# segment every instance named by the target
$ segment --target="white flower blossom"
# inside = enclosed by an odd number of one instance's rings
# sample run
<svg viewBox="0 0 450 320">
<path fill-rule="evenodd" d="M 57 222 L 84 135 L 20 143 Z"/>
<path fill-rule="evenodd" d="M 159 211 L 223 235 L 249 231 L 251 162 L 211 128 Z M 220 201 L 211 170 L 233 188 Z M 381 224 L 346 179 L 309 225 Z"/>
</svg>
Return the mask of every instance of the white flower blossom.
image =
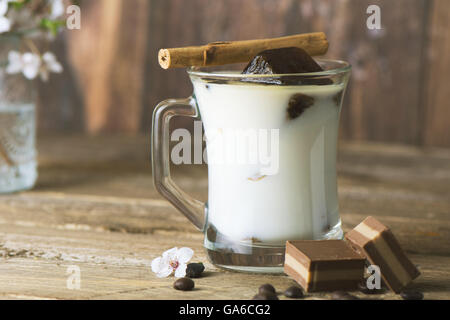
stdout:
<svg viewBox="0 0 450 320">
<path fill-rule="evenodd" d="M 186 275 L 187 262 L 191 259 L 194 253 L 192 249 L 186 247 L 180 248 L 175 247 L 164 252 L 161 257 L 156 258 L 152 261 L 151 266 L 152 270 L 159 278 L 163 278 L 168 276 L 175 272 L 175 277 L 180 278 Z"/>
<path fill-rule="evenodd" d="M 8 64 L 5 71 L 9 74 L 15 74 L 22 73 L 26 78 L 30 80 L 35 79 L 39 74 L 43 81 L 48 81 L 49 75 L 50 72 L 59 73 L 63 72 L 63 67 L 61 65 L 56 59 L 55 55 L 47 51 L 41 58 L 39 55 L 29 52 L 22 54 L 16 51 L 10 51 L 8 55 Z"/>
<path fill-rule="evenodd" d="M 42 57 L 42 62 L 39 73 L 42 80 L 46 82 L 49 78 L 49 74 L 50 72 L 59 73 L 63 72 L 63 68 L 62 66 L 57 60 L 54 54 L 50 52 L 46 52 Z"/>
<path fill-rule="evenodd" d="M 56 19 L 60 17 L 65 13 L 65 9 L 64 5 L 63 0 L 51 0 L 51 9 L 50 18 L 52 19 Z"/>
<path fill-rule="evenodd" d="M 5 71 L 9 74 L 16 74 L 22 72 L 25 77 L 30 80 L 35 79 L 39 72 L 41 65 L 41 58 L 36 54 L 28 52 L 23 54 L 19 52 L 15 51 L 10 51 L 8 55 L 8 65 Z"/>
<path fill-rule="evenodd" d="M 0 34 L 6 32 L 10 31 L 11 27 L 11 21 L 6 16 L 6 14 L 8 10 L 8 6 L 9 2 L 11 2 L 14 0 L 0 0 Z"/>
</svg>

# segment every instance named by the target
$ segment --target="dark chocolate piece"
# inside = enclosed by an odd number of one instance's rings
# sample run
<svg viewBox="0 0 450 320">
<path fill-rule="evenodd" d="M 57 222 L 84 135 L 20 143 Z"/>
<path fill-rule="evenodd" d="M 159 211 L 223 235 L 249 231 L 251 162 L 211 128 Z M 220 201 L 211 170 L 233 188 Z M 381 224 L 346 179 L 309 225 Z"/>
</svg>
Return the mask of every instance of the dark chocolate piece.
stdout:
<svg viewBox="0 0 450 320">
<path fill-rule="evenodd" d="M 319 72 L 323 70 L 310 55 L 307 54 L 303 49 L 295 47 L 288 47 L 286 48 L 270 49 L 261 52 L 252 59 L 242 73 L 245 74 L 279 74 L 302 73 Z"/>
<path fill-rule="evenodd" d="M 419 276 L 420 272 L 408 258 L 389 228 L 384 225 L 372 217 L 368 217 L 354 229 L 347 233 L 345 237 L 352 247 L 359 252 L 367 257 L 371 264 L 376 265 L 380 268 L 381 275 L 384 281 L 389 288 L 396 293 L 401 292 L 411 281 Z"/>
<path fill-rule="evenodd" d="M 203 263 L 190 263 L 187 265 L 186 272 L 186 277 L 193 278 L 199 278 L 205 269 Z"/>
<path fill-rule="evenodd" d="M 301 241 L 287 241 L 285 258 L 284 271 L 298 282 L 306 292 L 321 291 L 344 290 L 352 290 L 357 288 L 358 284 L 363 278 L 364 272 L 365 258 L 351 249 L 349 245 L 343 240 L 303 240 Z"/>
<path fill-rule="evenodd" d="M 300 93 L 297 93 L 290 97 L 287 112 L 290 119 L 295 119 L 301 115 L 307 108 L 311 107 L 314 103 L 314 98 L 311 97 Z"/>
<path fill-rule="evenodd" d="M 284 48 L 270 49 L 258 53 L 243 70 L 242 74 L 259 74 L 263 75 L 272 74 L 294 74 L 320 72 L 323 71 L 322 67 L 307 53 L 303 49 L 296 47 L 286 47 Z M 258 82 L 270 84 L 283 84 L 288 85 L 309 84 L 324 85 L 333 83 L 330 79 L 319 78 L 319 79 L 311 77 L 310 79 L 292 76 L 287 77 L 273 78 L 269 77 L 255 78 L 249 78 L 244 80 L 251 82 Z"/>
</svg>

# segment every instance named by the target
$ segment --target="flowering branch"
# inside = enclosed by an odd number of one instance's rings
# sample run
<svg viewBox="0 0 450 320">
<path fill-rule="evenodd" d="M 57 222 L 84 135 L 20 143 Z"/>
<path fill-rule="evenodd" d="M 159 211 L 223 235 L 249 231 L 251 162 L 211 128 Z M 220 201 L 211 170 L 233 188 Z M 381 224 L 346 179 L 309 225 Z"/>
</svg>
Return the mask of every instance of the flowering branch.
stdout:
<svg viewBox="0 0 450 320">
<path fill-rule="evenodd" d="M 41 53 L 35 42 L 35 38 L 40 35 L 48 38 L 53 39 L 63 27 L 66 23 L 61 19 L 65 12 L 64 0 L 0 0 L 0 41 L 4 38 L 17 38 L 27 48 L 22 52 L 13 50 L 8 53 L 8 62 L 5 69 L 8 74 L 14 74 L 21 73 L 28 79 L 35 79 L 39 74 L 42 81 L 47 81 L 51 72 L 59 73 L 63 71 L 61 64 L 57 60 L 55 55 L 50 52 Z M 5 68 L 4 64 L 0 64 L 0 68 Z"/>
</svg>

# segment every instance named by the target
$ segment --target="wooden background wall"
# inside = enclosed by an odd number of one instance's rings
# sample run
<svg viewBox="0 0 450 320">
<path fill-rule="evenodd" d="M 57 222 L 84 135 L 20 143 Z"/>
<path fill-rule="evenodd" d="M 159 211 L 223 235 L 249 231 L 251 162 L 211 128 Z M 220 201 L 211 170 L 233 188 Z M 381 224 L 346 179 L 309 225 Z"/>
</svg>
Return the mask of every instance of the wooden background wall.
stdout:
<svg viewBox="0 0 450 320">
<path fill-rule="evenodd" d="M 65 33 L 54 45 L 66 68 L 64 75 L 54 76 L 49 84 L 40 86 L 39 128 L 43 132 L 86 132 L 92 134 L 116 132 L 132 134 L 149 130 L 152 109 L 158 101 L 171 97 L 185 97 L 191 93 L 191 86 L 183 70 L 162 71 L 157 64 L 158 48 L 202 44 L 219 40 L 236 40 L 279 36 L 303 32 L 322 31 L 327 33 L 331 45 L 327 57 L 348 60 L 353 64 L 352 79 L 343 110 L 341 128 L 341 138 L 369 140 L 432 146 L 450 146 L 450 0 L 197 0 L 83 0 L 82 5 L 82 29 Z M 374 32 L 366 29 L 366 9 L 371 3 L 381 6 L 382 31 Z"/>
</svg>

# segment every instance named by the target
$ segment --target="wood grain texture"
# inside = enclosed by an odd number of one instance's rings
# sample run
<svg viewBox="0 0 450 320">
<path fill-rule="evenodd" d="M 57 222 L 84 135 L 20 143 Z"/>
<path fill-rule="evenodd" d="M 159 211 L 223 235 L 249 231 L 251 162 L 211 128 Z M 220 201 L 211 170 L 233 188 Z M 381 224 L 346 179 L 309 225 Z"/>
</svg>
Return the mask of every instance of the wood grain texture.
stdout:
<svg viewBox="0 0 450 320">
<path fill-rule="evenodd" d="M 450 34 L 448 31 L 450 28 L 450 2 L 443 0 L 435 0 L 430 11 L 430 17 L 431 25 L 429 29 L 429 44 L 427 47 L 427 59 L 424 68 L 424 74 L 426 82 L 423 105 L 426 106 L 423 111 L 424 117 L 424 126 L 423 130 L 424 136 L 424 145 L 450 146 L 450 123 L 449 119 L 450 93 L 449 87 L 450 53 Z"/>
<path fill-rule="evenodd" d="M 75 136 L 56 137 L 49 136 L 39 138 L 40 162 L 40 175 L 36 188 L 28 192 L 0 196 L 0 299 L 251 299 L 260 284 L 270 282 L 281 291 L 294 283 L 289 277 L 234 273 L 221 270 L 208 263 L 202 245 L 203 236 L 166 201 L 159 196 L 153 187 L 148 159 L 148 141 L 147 137 L 105 136 L 90 138 Z M 450 299 L 450 219 L 450 151 L 443 149 L 421 149 L 413 147 L 377 144 L 341 143 L 338 162 L 340 210 L 345 230 L 349 230 L 370 215 L 389 225 L 412 261 L 420 266 L 422 274 L 411 286 L 415 289 L 422 290 L 428 299 Z M 175 246 L 188 246 L 195 250 L 194 260 L 204 262 L 206 266 L 206 277 L 196 280 L 196 290 L 186 293 L 172 290 L 173 278 L 157 279 L 150 269 L 150 261 L 164 251 Z M 181 187 L 197 198 L 206 200 L 207 172 L 204 166 L 181 166 L 174 169 L 175 180 Z M 67 269 L 71 264 L 81 268 L 81 291 L 66 289 Z M 329 294 L 313 294 L 306 299 L 329 299 Z M 397 295 L 388 293 L 376 298 L 399 299 Z"/>
<path fill-rule="evenodd" d="M 449 82 L 448 64 L 449 38 L 445 31 L 448 27 L 448 0 L 349 0 L 245 0 L 220 0 L 216 1 L 200 0 L 183 1 L 179 0 L 129 0 L 101 0 L 87 3 L 83 9 L 83 30 L 68 33 L 68 51 L 80 83 L 83 109 L 77 103 L 63 102 L 74 98 L 70 96 L 58 95 L 52 98 L 48 90 L 46 95 L 66 107 L 64 112 L 41 111 L 42 127 L 60 131 L 64 122 L 77 131 L 135 133 L 149 130 L 151 113 L 157 103 L 165 98 L 187 97 L 193 89 L 184 70 L 163 71 L 157 64 L 157 53 L 160 48 L 203 44 L 208 42 L 273 37 L 305 32 L 324 31 L 330 40 L 330 48 L 327 57 L 348 60 L 353 64 L 353 75 L 342 113 L 341 138 L 346 139 L 392 142 L 422 145 L 449 146 L 449 125 L 448 92 L 445 88 Z M 369 31 L 366 27 L 366 9 L 371 3 L 381 6 L 382 31 Z M 180 120 L 174 126 L 190 126 L 189 120 Z M 63 83 L 74 81 L 68 78 Z"/>
<path fill-rule="evenodd" d="M 70 56 L 78 72 L 84 95 L 85 117 L 86 132 L 95 133 L 103 131 L 138 132 L 142 104 L 141 95 L 144 89 L 142 80 L 144 72 L 143 64 L 145 53 L 145 47 L 144 42 L 146 38 L 147 24 L 148 20 L 146 16 L 148 1 L 142 0 L 130 0 L 125 2 L 121 0 L 101 0 L 87 3 L 83 10 L 84 17 L 82 30 L 68 33 L 69 41 Z"/>
</svg>

